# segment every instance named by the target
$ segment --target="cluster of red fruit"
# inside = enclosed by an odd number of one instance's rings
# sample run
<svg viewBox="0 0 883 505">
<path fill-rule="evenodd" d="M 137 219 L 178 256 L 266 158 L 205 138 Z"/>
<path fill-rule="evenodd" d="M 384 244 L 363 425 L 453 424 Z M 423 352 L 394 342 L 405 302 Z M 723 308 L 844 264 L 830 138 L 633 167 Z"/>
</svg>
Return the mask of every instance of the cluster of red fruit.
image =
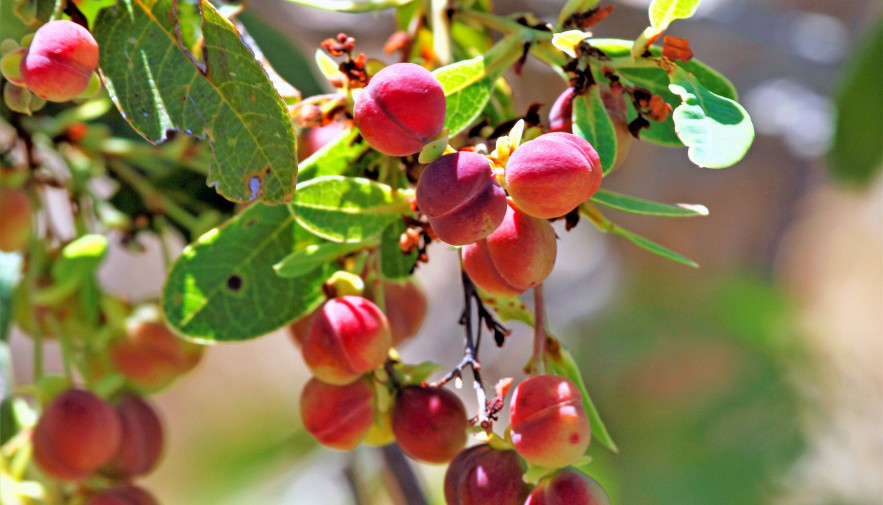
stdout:
<svg viewBox="0 0 883 505">
<path fill-rule="evenodd" d="M 445 154 L 428 165 L 421 174 L 416 191 L 417 205 L 439 240 L 462 247 L 463 267 L 477 286 L 492 294 L 505 297 L 516 296 L 541 283 L 551 273 L 557 252 L 556 237 L 548 219 L 564 216 L 593 195 L 601 183 L 602 172 L 598 154 L 586 140 L 562 130 L 542 135 L 519 146 L 502 160 L 501 173 L 495 172 L 492 159 L 472 150 Z M 446 108 L 444 92 L 438 80 L 424 68 L 414 64 L 400 63 L 385 68 L 376 74 L 356 100 L 354 110 L 355 123 L 369 144 L 384 153 L 399 156 L 417 153 L 440 133 L 444 123 Z"/>
<path fill-rule="evenodd" d="M 96 41 L 88 30 L 76 23 L 66 20 L 54 20 L 43 25 L 36 31 L 28 47 L 16 49 L 4 57 L 3 74 L 14 84 L 25 87 L 44 100 L 56 102 L 64 102 L 77 98 L 87 90 L 99 63 L 99 49 Z"/>
<path fill-rule="evenodd" d="M 54 398 L 44 410 L 33 431 L 33 456 L 36 463 L 47 475 L 63 481 L 81 481 L 98 473 L 111 479 L 116 485 L 105 490 L 90 493 L 84 505 L 157 505 L 156 501 L 149 492 L 131 483 L 131 479 L 149 473 L 155 466 L 161 454 L 163 443 L 163 431 L 161 423 L 154 409 L 139 396 L 126 393 L 114 399 L 113 406 L 93 393 L 80 389 L 68 389 Z"/>
</svg>

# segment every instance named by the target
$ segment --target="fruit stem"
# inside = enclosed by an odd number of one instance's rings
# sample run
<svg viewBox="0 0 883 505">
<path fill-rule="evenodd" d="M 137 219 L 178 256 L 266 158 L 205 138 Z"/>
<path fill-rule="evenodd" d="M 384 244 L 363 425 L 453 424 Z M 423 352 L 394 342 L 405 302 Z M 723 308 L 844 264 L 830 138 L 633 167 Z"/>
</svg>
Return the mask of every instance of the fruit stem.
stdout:
<svg viewBox="0 0 883 505">
<path fill-rule="evenodd" d="M 531 363 L 531 374 L 538 374 L 544 372 L 544 363 L 543 358 L 544 354 L 546 337 L 545 324 L 545 312 L 543 288 L 542 283 L 533 288 L 535 320 L 534 331 L 533 353 Z"/>
</svg>

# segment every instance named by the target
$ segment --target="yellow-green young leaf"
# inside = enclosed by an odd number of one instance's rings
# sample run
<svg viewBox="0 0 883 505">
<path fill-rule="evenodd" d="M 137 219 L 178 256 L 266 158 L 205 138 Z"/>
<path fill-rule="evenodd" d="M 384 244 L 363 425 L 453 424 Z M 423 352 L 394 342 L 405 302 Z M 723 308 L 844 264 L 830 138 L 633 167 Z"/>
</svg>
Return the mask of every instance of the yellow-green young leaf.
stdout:
<svg viewBox="0 0 883 505">
<path fill-rule="evenodd" d="M 377 11 L 403 6 L 412 2 L 414 0 L 364 0 L 360 1 L 350 0 L 287 0 L 290 2 L 301 5 L 318 9 L 337 12 L 357 13 Z"/>
<path fill-rule="evenodd" d="M 626 195 L 603 189 L 599 189 L 591 198 L 591 202 L 628 213 L 666 217 L 683 217 L 708 216 L 708 210 L 705 206 L 697 204 L 682 204 L 670 205 L 646 200 Z"/>
<path fill-rule="evenodd" d="M 536 324 L 533 312 L 517 297 L 501 297 L 487 293 L 481 289 L 476 287 L 482 302 L 487 306 L 493 309 L 501 322 L 518 321 L 532 327 Z"/>
<path fill-rule="evenodd" d="M 494 80 L 520 56 L 522 40 L 520 34 L 510 34 L 505 37 L 483 56 L 461 61 L 436 69 L 433 73 L 441 84 L 446 96 L 447 106 L 444 127 L 448 129 L 451 137 L 466 129 L 480 114 L 489 100 Z"/>
<path fill-rule="evenodd" d="M 320 285 L 334 270 L 327 266 L 290 280 L 279 276 L 272 267 L 293 251 L 315 243 L 315 238 L 297 224 L 290 206 L 268 206 L 255 203 L 221 226 L 207 233 L 186 248 L 169 272 L 163 294 L 162 304 L 167 321 L 176 331 L 193 339 L 208 341 L 234 341 L 254 338 L 272 331 L 307 313 L 324 299 Z"/>
<path fill-rule="evenodd" d="M 33 27 L 37 27 L 50 21 L 53 13 L 62 1 L 60 0 L 6 0 L 2 3 L 9 3 L 14 5 L 14 11 L 20 20 Z"/>
<path fill-rule="evenodd" d="M 576 96 L 573 101 L 573 133 L 587 140 L 596 150 L 600 158 L 603 174 L 607 174 L 612 169 L 616 159 L 618 146 L 615 128 L 613 123 L 605 108 L 597 84 L 589 89 L 587 95 Z"/>
<path fill-rule="evenodd" d="M 391 223 L 410 211 L 410 204 L 403 198 L 404 192 L 394 193 L 389 186 L 364 178 L 336 176 L 323 176 L 298 185 L 297 192 L 291 204 L 298 222 L 305 228 L 319 237 L 335 242 L 360 242 L 378 236 Z"/>
<path fill-rule="evenodd" d="M 692 17 L 698 7 L 700 0 L 653 0 L 649 7 L 649 16 L 651 25 L 658 33 L 667 29 L 670 23 L 677 19 L 686 19 Z"/>
<path fill-rule="evenodd" d="M 736 102 L 705 89 L 694 76 L 681 69 L 677 69 L 670 74 L 671 83 L 669 87 L 672 92 L 680 96 L 683 102 L 673 111 L 672 115 L 678 137 L 688 148 L 688 157 L 697 166 L 710 168 L 723 168 L 731 166 L 742 159 L 752 144 L 754 137 L 754 128 L 746 110 Z"/>
<path fill-rule="evenodd" d="M 123 115 L 140 134 L 152 142 L 162 142 L 171 129 L 193 137 L 208 137 L 212 147 L 212 164 L 207 182 L 227 199 L 242 202 L 258 199 L 266 203 L 276 204 L 288 201 L 293 193 L 297 170 L 296 145 L 293 127 L 283 100 L 275 90 L 266 73 L 230 22 L 219 14 L 207 0 L 201 0 L 199 6 L 204 51 L 196 55 L 185 50 L 179 40 L 178 12 L 172 0 L 120 0 L 118 8 L 101 10 L 96 20 L 93 32 L 101 48 L 100 64 L 108 90 Z"/>
<path fill-rule="evenodd" d="M 552 44 L 557 48 L 568 55 L 572 58 L 576 58 L 576 48 L 582 41 L 591 36 L 591 34 L 580 30 L 570 30 L 568 31 L 554 34 L 552 40 Z"/>
<path fill-rule="evenodd" d="M 548 336 L 546 343 L 546 351 L 544 355 L 544 361 L 549 372 L 566 377 L 576 384 L 580 389 L 583 405 L 589 419 L 593 439 L 614 452 L 618 452 L 618 448 L 606 428 L 589 394 L 577 364 L 569 350 L 555 338 Z"/>
<path fill-rule="evenodd" d="M 829 173 L 837 180 L 859 186 L 866 186 L 879 174 L 883 166 L 883 122 L 878 115 L 869 116 L 868 111 L 883 111 L 883 95 L 880 91 L 880 86 L 883 81 L 883 65 L 880 60 L 883 53 L 883 18 L 871 30 L 854 57 L 836 100 L 837 116 L 833 145 L 829 154 Z"/>
</svg>

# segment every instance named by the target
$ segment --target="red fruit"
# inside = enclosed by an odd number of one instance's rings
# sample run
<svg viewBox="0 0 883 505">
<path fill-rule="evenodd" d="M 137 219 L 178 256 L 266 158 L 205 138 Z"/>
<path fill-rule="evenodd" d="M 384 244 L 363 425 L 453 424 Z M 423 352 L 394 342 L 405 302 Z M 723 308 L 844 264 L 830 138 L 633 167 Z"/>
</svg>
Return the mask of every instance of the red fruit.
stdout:
<svg viewBox="0 0 883 505">
<path fill-rule="evenodd" d="M 158 502 L 152 494 L 140 487 L 130 484 L 124 484 L 124 485 L 108 490 L 103 491 L 88 500 L 84 505 L 158 505 Z"/>
<path fill-rule="evenodd" d="M 0 187 L 0 250 L 10 252 L 22 250 L 27 247 L 32 227 L 32 205 L 27 193 L 21 189 Z"/>
<path fill-rule="evenodd" d="M 35 94 L 48 101 L 62 102 L 74 99 L 87 89 L 91 75 L 97 69 L 99 58 L 99 48 L 94 38 L 88 30 L 69 20 L 56 20 L 46 23 L 37 30 L 25 56 L 20 63 L 20 72 L 27 87 Z"/>
<path fill-rule="evenodd" d="M 383 293 L 385 314 L 389 322 L 394 347 L 398 347 L 405 341 L 416 335 L 420 329 L 426 316 L 428 308 L 428 303 L 424 291 L 414 282 L 409 280 L 404 282 L 383 281 Z M 367 296 L 373 299 L 376 294 L 372 288 L 365 291 Z"/>
<path fill-rule="evenodd" d="M 110 343 L 110 359 L 116 369 L 136 386 L 150 390 L 160 389 L 168 385 L 177 377 L 193 369 L 201 359 L 204 346 L 189 342 L 178 337 L 162 322 L 136 320 L 129 323 L 126 337 Z"/>
<path fill-rule="evenodd" d="M 307 158 L 323 147 L 340 134 L 344 129 L 344 123 L 337 121 L 325 125 L 311 128 L 298 138 L 301 143 L 298 154 L 299 159 L 302 160 Z"/>
<path fill-rule="evenodd" d="M 440 83 L 430 72 L 421 66 L 410 63 L 397 63 L 384 68 L 374 75 L 365 89 L 355 100 L 354 109 L 355 123 L 368 143 L 377 150 L 393 156 L 403 156 L 417 153 L 440 133 L 444 124 L 446 109 L 446 99 Z"/>
<path fill-rule="evenodd" d="M 365 437 L 372 425 L 375 415 L 373 386 L 369 380 L 363 379 L 341 386 L 326 384 L 313 377 L 307 384 L 301 394 L 300 405 L 301 417 L 305 428 L 322 444 L 335 449 L 350 450 L 356 447 Z"/>
<path fill-rule="evenodd" d="M 313 316 L 306 338 L 302 341 L 302 352 L 304 360 L 311 371 L 318 379 L 329 384 L 342 385 L 355 381 L 364 373 L 372 370 L 383 364 L 392 345 L 392 339 L 387 319 L 377 306 L 367 299 L 357 296 L 346 296 L 328 300 Z"/>
<path fill-rule="evenodd" d="M 606 492 L 597 481 L 582 473 L 571 469 L 565 469 L 541 481 L 528 497 L 523 505 L 610 505 L 610 501 Z"/>
<path fill-rule="evenodd" d="M 96 470 L 109 461 L 119 447 L 122 433 L 121 423 L 113 408 L 100 398 L 89 391 L 77 389 L 69 389 L 59 395 L 48 405 L 38 421 L 33 433 L 33 453 L 35 462 L 46 473 L 60 480 L 78 480 L 87 478 Z"/>
<path fill-rule="evenodd" d="M 572 133 L 572 118 L 574 91 L 574 88 L 567 88 L 556 100 L 550 109 L 549 118 L 550 132 L 563 132 Z"/>
<path fill-rule="evenodd" d="M 288 328 L 291 339 L 295 343 L 297 347 L 301 347 L 304 340 L 308 334 L 312 316 L 314 315 L 314 312 L 310 312 L 289 324 Z"/>
<path fill-rule="evenodd" d="M 509 450 L 495 450 L 487 445 L 479 445 L 460 452 L 451 462 L 446 473 L 444 483 L 444 494 L 447 505 L 522 505 L 529 492 L 529 487 L 522 479 L 525 468 L 516 452 Z"/>
<path fill-rule="evenodd" d="M 602 170 L 597 151 L 585 140 L 571 133 L 556 132 L 542 135 L 519 146 L 508 160 L 505 171 L 505 180 L 510 196 L 521 209 L 528 214 L 540 218 L 551 218 L 563 216 L 591 197 L 601 184 Z"/>
<path fill-rule="evenodd" d="M 456 395 L 446 389 L 414 386 L 410 386 L 402 389 L 397 396 L 393 408 L 392 429 L 398 443 L 405 453 L 415 459 L 430 463 L 443 463 L 449 461 L 466 446 L 468 421 L 464 405 Z"/>
<path fill-rule="evenodd" d="M 539 375 L 527 379 L 515 388 L 510 404 L 511 439 L 516 451 L 526 460 L 532 464 L 549 468 L 562 468 L 582 457 L 589 445 L 591 433 L 588 418 L 583 408 L 580 391 L 576 385 L 565 377 L 554 375 Z"/>
<path fill-rule="evenodd" d="M 416 188 L 416 200 L 420 209 L 427 217 L 436 235 L 443 241 L 453 245 L 466 245 L 486 237 L 496 229 L 505 214 L 505 192 L 495 179 L 488 159 L 476 152 L 463 151 L 442 156 L 427 166 L 421 175 Z"/>
<path fill-rule="evenodd" d="M 544 281 L 553 269 L 557 252 L 556 236 L 551 226 L 547 221 L 530 216 L 520 210 L 510 201 L 505 217 L 497 229 L 485 239 L 461 248 L 464 269 L 477 286 L 493 295 L 505 297 L 516 296 Z"/>
<path fill-rule="evenodd" d="M 121 422 L 122 432 L 119 448 L 106 467 L 106 474 L 119 478 L 127 478 L 146 474 L 153 470 L 160 457 L 163 446 L 163 429 L 159 418 L 153 408 L 140 397 L 130 394 L 126 394 L 120 400 L 115 409 Z"/>
</svg>

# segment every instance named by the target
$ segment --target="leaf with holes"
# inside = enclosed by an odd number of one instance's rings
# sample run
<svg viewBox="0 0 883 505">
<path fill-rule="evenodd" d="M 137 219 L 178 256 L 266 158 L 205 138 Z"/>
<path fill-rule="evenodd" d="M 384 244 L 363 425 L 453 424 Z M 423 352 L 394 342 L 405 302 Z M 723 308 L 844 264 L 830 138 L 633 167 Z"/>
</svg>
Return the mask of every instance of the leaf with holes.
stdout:
<svg viewBox="0 0 883 505">
<path fill-rule="evenodd" d="M 573 133 L 587 140 L 597 151 L 601 162 L 603 174 L 607 174 L 613 167 L 616 160 L 618 147 L 615 128 L 612 121 L 603 104 L 598 87 L 594 84 L 586 95 L 575 97 L 573 101 Z"/>
<path fill-rule="evenodd" d="M 723 168 L 731 166 L 742 159 L 752 144 L 754 137 L 754 128 L 746 110 L 736 102 L 705 89 L 694 76 L 681 69 L 677 69 L 670 74 L 672 92 L 680 96 L 683 101 L 672 113 L 675 129 L 679 138 L 688 148 L 688 157 L 697 166 L 711 168 Z"/>
<path fill-rule="evenodd" d="M 392 222 L 400 218 L 402 214 L 410 213 L 410 204 L 404 198 L 405 192 L 394 193 L 389 186 L 368 179 L 338 176 L 323 176 L 298 185 L 297 192 L 291 204 L 298 222 L 305 228 L 320 237 L 335 242 L 360 242 L 377 236 Z"/>
<path fill-rule="evenodd" d="M 266 203 L 275 204 L 287 202 L 293 194 L 297 168 L 295 135 L 285 105 L 264 71 L 231 23 L 217 12 L 207 0 L 198 3 L 202 19 L 203 52 L 196 54 L 189 53 L 179 39 L 180 30 L 175 2 L 168 0 L 121 0 L 117 7 L 100 11 L 93 32 L 100 47 L 100 65 L 108 91 L 119 109 L 136 131 L 153 143 L 165 141 L 169 131 L 176 130 L 193 137 L 207 137 L 212 145 L 212 164 L 207 182 L 227 199 L 244 202 L 257 198 Z"/>
<path fill-rule="evenodd" d="M 268 206 L 255 203 L 221 226 L 207 233 L 185 249 L 180 258 L 172 265 L 164 289 L 162 302 L 167 321 L 177 331 L 193 339 L 205 341 L 233 341 L 251 339 L 275 330 L 312 310 L 324 299 L 320 286 L 331 272 L 329 267 L 323 267 L 303 276 L 291 279 L 278 276 L 273 266 L 294 250 L 315 243 L 315 237 L 297 224 L 289 206 Z"/>
</svg>

